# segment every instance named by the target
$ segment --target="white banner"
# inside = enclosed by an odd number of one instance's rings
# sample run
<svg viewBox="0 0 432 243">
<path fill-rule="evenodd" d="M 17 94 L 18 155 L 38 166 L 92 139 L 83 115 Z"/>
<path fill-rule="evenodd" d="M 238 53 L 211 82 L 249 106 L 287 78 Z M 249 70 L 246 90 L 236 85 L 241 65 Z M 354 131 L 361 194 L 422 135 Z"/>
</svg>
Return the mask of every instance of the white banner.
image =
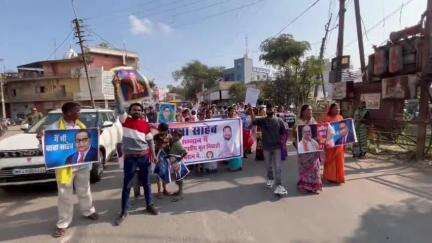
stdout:
<svg viewBox="0 0 432 243">
<path fill-rule="evenodd" d="M 224 119 L 222 120 L 215 120 L 190 123 L 170 123 L 169 126 L 170 130 L 181 130 L 183 133 L 182 144 L 189 154 L 183 160 L 185 164 L 195 164 L 219 161 L 228 160 L 234 158 L 243 156 L 243 146 L 242 125 L 240 119 Z"/>
<path fill-rule="evenodd" d="M 258 99 L 259 98 L 260 90 L 255 88 L 249 87 L 248 86 L 246 93 L 245 104 L 249 104 L 255 107 Z"/>
</svg>

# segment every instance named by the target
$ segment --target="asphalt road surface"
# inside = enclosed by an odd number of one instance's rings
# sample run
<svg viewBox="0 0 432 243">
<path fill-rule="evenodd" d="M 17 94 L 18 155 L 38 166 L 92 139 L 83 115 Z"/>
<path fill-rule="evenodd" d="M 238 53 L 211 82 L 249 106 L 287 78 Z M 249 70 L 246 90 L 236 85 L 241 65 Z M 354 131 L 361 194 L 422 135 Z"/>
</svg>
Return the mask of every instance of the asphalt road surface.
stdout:
<svg viewBox="0 0 432 243">
<path fill-rule="evenodd" d="M 292 242 L 296 243 L 317 242 L 344 242 L 351 243 L 375 242 L 428 243 L 432 241 L 432 173 L 420 171 L 405 164 L 375 161 L 370 159 L 359 162 L 349 159 L 346 164 L 347 182 L 341 186 L 325 186 L 320 195 L 303 195 L 296 192 L 297 170 L 296 156 L 290 156 L 283 166 L 283 182 L 288 188 L 288 196 L 281 199 L 275 198 L 271 191 L 264 187 L 264 169 L 263 162 L 249 159 L 245 162 L 244 170 L 240 172 L 227 172 L 223 166 L 218 174 L 198 176 L 193 174 L 186 179 L 184 201 L 173 203 L 169 198 L 155 199 L 155 203 L 161 213 L 157 216 L 143 214 L 144 199 L 132 200 L 133 204 L 131 214 L 121 227 L 114 227 L 112 223 L 120 208 L 122 172 L 115 163 L 109 163 L 103 180 L 91 187 L 96 208 L 101 215 L 100 221 L 92 222 L 82 217 L 76 204 L 74 221 L 65 238 L 59 240 L 51 237 L 57 219 L 56 196 L 56 188 L 52 185 L 19 187 L 11 191 L 0 190 L 0 241 L 15 242 L 163 242 L 265 242 Z M 174 186 L 170 185 L 169 189 L 174 190 Z"/>
</svg>

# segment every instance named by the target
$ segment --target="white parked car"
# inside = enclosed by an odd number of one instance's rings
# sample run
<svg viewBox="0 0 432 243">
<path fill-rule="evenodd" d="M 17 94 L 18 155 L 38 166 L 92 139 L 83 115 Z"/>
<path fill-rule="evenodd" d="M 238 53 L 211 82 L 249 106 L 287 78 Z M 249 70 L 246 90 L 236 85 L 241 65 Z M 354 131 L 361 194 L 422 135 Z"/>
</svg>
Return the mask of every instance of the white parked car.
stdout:
<svg viewBox="0 0 432 243">
<path fill-rule="evenodd" d="M 0 187 L 4 186 L 17 185 L 40 183 L 55 181 L 55 174 L 54 170 L 46 170 L 43 154 L 37 135 L 41 131 L 62 117 L 61 110 L 54 110 L 23 133 L 14 135 L 0 140 Z M 122 126 L 113 110 L 103 109 L 81 109 L 80 120 L 88 127 L 99 127 L 101 132 L 99 138 L 100 144 L 99 148 L 101 163 L 93 163 L 93 167 L 91 173 L 91 181 L 96 182 L 100 180 L 103 174 L 105 162 L 117 154 L 117 146 L 121 143 L 122 135 Z"/>
</svg>

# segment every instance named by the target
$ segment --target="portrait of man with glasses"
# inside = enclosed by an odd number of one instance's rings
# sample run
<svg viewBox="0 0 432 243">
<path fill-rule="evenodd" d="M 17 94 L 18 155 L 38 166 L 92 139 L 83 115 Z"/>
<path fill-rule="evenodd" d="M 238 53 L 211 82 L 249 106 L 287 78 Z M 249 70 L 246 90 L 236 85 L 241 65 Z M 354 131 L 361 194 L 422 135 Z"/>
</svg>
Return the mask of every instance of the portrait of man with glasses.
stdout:
<svg viewBox="0 0 432 243">
<path fill-rule="evenodd" d="M 77 151 L 69 156 L 67 157 L 65 165 L 66 164 L 82 164 L 82 163 L 98 161 L 98 152 L 97 148 L 92 147 L 91 144 L 92 144 L 91 139 L 90 133 L 86 130 L 81 130 L 76 133 L 75 138 L 76 147 Z"/>
</svg>

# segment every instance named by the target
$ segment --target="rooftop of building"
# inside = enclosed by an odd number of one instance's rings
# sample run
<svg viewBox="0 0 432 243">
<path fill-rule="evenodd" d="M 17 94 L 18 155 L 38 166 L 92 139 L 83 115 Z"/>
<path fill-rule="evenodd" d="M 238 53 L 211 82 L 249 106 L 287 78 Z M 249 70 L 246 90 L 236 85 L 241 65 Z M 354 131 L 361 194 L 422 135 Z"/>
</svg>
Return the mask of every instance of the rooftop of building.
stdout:
<svg viewBox="0 0 432 243">
<path fill-rule="evenodd" d="M 137 53 L 125 50 L 121 50 L 113 48 L 95 47 L 89 47 L 87 48 L 86 49 L 86 53 L 93 54 L 99 54 L 115 56 L 125 56 L 129 58 L 139 58 L 138 54 Z M 36 71 L 43 68 L 43 64 L 50 63 L 59 63 L 76 62 L 80 62 L 82 57 L 78 56 L 72 56 L 74 57 L 67 58 L 57 59 L 38 61 L 18 66 L 17 68 L 19 69 L 32 70 Z"/>
</svg>

